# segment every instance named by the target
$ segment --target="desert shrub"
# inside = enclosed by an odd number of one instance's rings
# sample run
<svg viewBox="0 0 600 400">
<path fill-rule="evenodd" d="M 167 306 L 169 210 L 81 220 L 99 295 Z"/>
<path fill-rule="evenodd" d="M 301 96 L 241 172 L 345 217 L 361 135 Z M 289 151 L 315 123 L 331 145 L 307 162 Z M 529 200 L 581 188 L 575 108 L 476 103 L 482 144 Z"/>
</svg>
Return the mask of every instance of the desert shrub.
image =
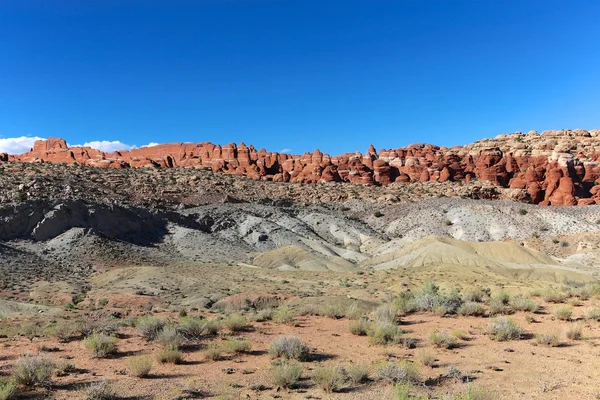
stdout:
<svg viewBox="0 0 600 400">
<path fill-rule="evenodd" d="M 221 329 L 221 325 L 219 321 L 212 319 L 214 320 L 206 320 L 204 324 L 204 330 L 207 336 L 208 335 L 213 336 L 218 334 Z"/>
<path fill-rule="evenodd" d="M 117 340 L 115 337 L 111 336 L 101 333 L 94 333 L 90 336 L 83 340 L 85 345 L 92 353 L 92 356 L 96 358 L 103 358 L 115 353 L 117 349 L 116 346 Z"/>
<path fill-rule="evenodd" d="M 249 340 L 228 340 L 221 344 L 221 349 L 227 353 L 236 354 L 250 351 L 252 344 Z"/>
<path fill-rule="evenodd" d="M 422 350 L 418 355 L 418 357 L 420 361 L 424 366 L 431 367 L 435 365 L 435 363 L 436 359 L 435 354 L 430 351 L 426 350 Z"/>
<path fill-rule="evenodd" d="M 569 325 L 565 330 L 565 335 L 568 339 L 573 340 L 580 340 L 583 338 L 582 331 L 582 326 L 579 324 L 572 324 L 574 325 Z"/>
<path fill-rule="evenodd" d="M 152 368 L 152 360 L 145 356 L 135 356 L 129 358 L 128 362 L 130 375 L 135 376 L 133 377 L 143 378 L 148 376 Z"/>
<path fill-rule="evenodd" d="M 380 365 L 378 369 L 378 377 L 383 380 L 390 383 L 417 383 L 420 379 L 420 375 L 417 366 L 409 361 L 404 360 L 399 362 L 386 362 Z"/>
<path fill-rule="evenodd" d="M 514 311 L 512 307 L 501 298 L 493 297 L 488 301 L 489 311 L 491 315 L 505 315 L 512 314 Z"/>
<path fill-rule="evenodd" d="M 353 303 L 349 306 L 348 306 L 345 312 L 345 316 L 348 318 L 357 320 L 363 317 L 364 313 L 358 305 L 357 303 Z"/>
<path fill-rule="evenodd" d="M 207 321 L 201 318 L 196 318 L 187 316 L 182 318 L 179 324 L 176 328 L 177 331 L 182 338 L 188 341 L 192 341 L 199 340 L 206 331 L 206 323 Z"/>
<path fill-rule="evenodd" d="M 216 361 L 221 359 L 222 357 L 222 348 L 216 345 L 212 345 L 207 348 L 205 353 L 205 357 L 207 360 Z"/>
<path fill-rule="evenodd" d="M 12 373 L 15 383 L 24 386 L 29 387 L 37 385 L 46 385 L 50 383 L 51 378 L 54 367 L 53 362 L 43 356 L 27 356 L 18 360 L 14 368 Z"/>
<path fill-rule="evenodd" d="M 119 333 L 122 323 L 112 319 L 103 318 L 98 320 L 92 321 L 86 321 L 86 323 L 82 324 L 81 329 L 83 335 L 88 336 L 94 333 L 94 332 L 103 333 L 107 335 L 115 335 Z"/>
<path fill-rule="evenodd" d="M 391 303 L 387 303 L 381 305 L 374 309 L 373 314 L 373 318 L 376 323 L 386 323 L 393 324 L 398 320 L 397 310 L 395 306 Z"/>
<path fill-rule="evenodd" d="M 370 326 L 370 325 L 369 321 L 365 318 L 360 318 L 362 319 L 354 320 L 350 321 L 349 325 L 349 330 L 352 334 L 360 336 L 366 336 Z"/>
<path fill-rule="evenodd" d="M 481 289 L 467 289 L 469 290 L 465 290 L 462 294 L 462 300 L 465 302 L 483 302 L 484 299 L 486 295 L 485 294 Z"/>
<path fill-rule="evenodd" d="M 275 313 L 275 310 L 271 308 L 264 308 L 266 309 L 259 310 L 256 312 L 255 319 L 257 322 L 261 322 L 268 321 L 272 320 Z"/>
<path fill-rule="evenodd" d="M 294 315 L 292 311 L 288 307 L 284 305 L 284 306 L 279 307 L 273 316 L 273 321 L 277 322 L 278 323 L 289 324 L 293 323 L 294 319 Z"/>
<path fill-rule="evenodd" d="M 363 364 L 355 363 L 356 364 L 351 364 L 345 367 L 345 372 L 348 379 L 353 385 L 357 385 L 366 382 L 369 378 L 369 367 Z"/>
<path fill-rule="evenodd" d="M 178 331 L 176 327 L 165 327 L 158 335 L 155 340 L 160 344 L 165 347 L 180 348 L 184 341 L 183 337 Z"/>
<path fill-rule="evenodd" d="M 556 347 L 560 345 L 560 339 L 558 335 L 559 334 L 551 333 L 541 333 L 535 335 L 535 343 L 539 345 L 542 345 L 550 347 Z"/>
<path fill-rule="evenodd" d="M 439 288 L 434 282 L 428 282 L 422 289 L 413 296 L 411 303 L 413 310 L 434 312 L 438 315 L 443 316 L 449 314 L 455 314 L 464 301 L 458 289 L 454 289 L 449 294 L 444 295 L 439 292 Z"/>
<path fill-rule="evenodd" d="M 403 333 L 401 329 L 393 323 L 387 322 L 374 322 L 370 327 L 367 333 L 372 343 L 375 344 L 385 345 L 393 343 L 399 343 Z"/>
<path fill-rule="evenodd" d="M 530 299 L 523 296 L 519 295 L 514 297 L 510 300 L 510 305 L 514 310 L 519 311 L 537 312 L 540 306 L 534 302 Z"/>
<path fill-rule="evenodd" d="M 221 322 L 222 326 L 223 326 L 231 332 L 238 332 L 242 331 L 247 328 L 248 323 L 246 317 L 240 314 L 232 314 L 224 318 Z"/>
<path fill-rule="evenodd" d="M 320 308 L 319 314 L 334 319 L 339 319 L 345 317 L 345 311 L 341 305 L 334 303 L 330 303 Z"/>
<path fill-rule="evenodd" d="M 430 398 L 425 395 L 421 395 L 413 394 L 415 391 L 414 385 L 410 384 L 403 383 L 399 383 L 395 385 L 392 395 L 392 400 L 429 400 Z"/>
<path fill-rule="evenodd" d="M 457 345 L 457 338 L 453 335 L 446 331 L 434 331 L 429 335 L 429 339 L 435 347 L 442 348 L 451 349 Z"/>
<path fill-rule="evenodd" d="M 0 379 L 0 400 L 11 400 L 15 398 L 17 394 L 18 390 L 17 385 L 14 380 L 6 380 Z"/>
<path fill-rule="evenodd" d="M 446 400 L 496 400 L 500 397 L 494 392 L 489 390 L 478 386 L 468 385 L 466 389 L 460 392 L 454 394 L 446 398 Z"/>
<path fill-rule="evenodd" d="M 165 320 L 156 318 L 151 316 L 142 316 L 137 319 L 135 326 L 138 332 L 144 339 L 149 340 L 155 340 L 165 327 L 167 323 Z"/>
<path fill-rule="evenodd" d="M 516 340 L 520 339 L 522 333 L 521 329 L 512 319 L 504 317 L 500 317 L 492 319 L 488 326 L 488 333 L 491 337 L 491 338 L 499 341 Z"/>
<path fill-rule="evenodd" d="M 542 298 L 545 302 L 556 303 L 562 303 L 566 300 L 568 296 L 566 293 L 559 291 L 558 290 L 550 288 L 541 293 Z"/>
<path fill-rule="evenodd" d="M 590 307 L 585 311 L 584 316 L 586 319 L 590 319 L 598 321 L 600 321 L 600 307 Z"/>
<path fill-rule="evenodd" d="M 318 385 L 324 392 L 329 393 L 333 392 L 339 389 L 343 381 L 343 375 L 341 370 L 339 366 L 329 364 L 331 365 L 319 365 L 314 368 L 312 379 L 314 383 Z"/>
<path fill-rule="evenodd" d="M 57 339 L 58 342 L 62 343 L 66 343 L 73 340 L 78 339 L 82 337 L 82 324 L 78 322 L 65 321 L 61 321 L 54 326 L 53 334 Z"/>
<path fill-rule="evenodd" d="M 180 364 L 183 360 L 183 353 L 176 347 L 168 346 L 158 351 L 156 357 L 159 362 L 162 363 Z"/>
<path fill-rule="evenodd" d="M 507 293 L 503 291 L 501 291 L 491 296 L 491 299 L 495 300 L 505 305 L 508 305 L 510 302 L 510 295 Z"/>
<path fill-rule="evenodd" d="M 553 312 L 553 316 L 560 320 L 569 321 L 572 315 L 572 309 L 568 307 L 558 307 L 560 308 L 556 308 Z"/>
<path fill-rule="evenodd" d="M 398 314 L 402 315 L 414 312 L 418 310 L 415 304 L 414 299 L 414 293 L 409 291 L 404 291 L 406 292 L 401 292 L 398 296 L 394 298 L 393 303 L 394 307 L 395 307 Z"/>
<path fill-rule="evenodd" d="M 273 383 L 279 387 L 288 388 L 292 388 L 297 385 L 299 381 L 302 374 L 303 368 L 301 364 L 284 362 L 279 364 L 272 367 L 270 372 L 273 380 Z"/>
<path fill-rule="evenodd" d="M 480 304 L 476 302 L 472 301 L 467 301 L 461 305 L 457 310 L 457 314 L 463 316 L 483 316 L 485 313 L 485 308 Z"/>
<path fill-rule="evenodd" d="M 293 359 L 301 361 L 307 360 L 309 355 L 309 349 L 300 339 L 294 336 L 280 336 L 272 342 L 269 348 L 269 354 L 273 357 L 281 357 L 287 359 Z"/>
<path fill-rule="evenodd" d="M 118 397 L 115 390 L 108 380 L 103 380 L 101 381 L 92 383 L 88 387 L 86 391 L 86 400 L 110 400 L 117 399 Z"/>
</svg>

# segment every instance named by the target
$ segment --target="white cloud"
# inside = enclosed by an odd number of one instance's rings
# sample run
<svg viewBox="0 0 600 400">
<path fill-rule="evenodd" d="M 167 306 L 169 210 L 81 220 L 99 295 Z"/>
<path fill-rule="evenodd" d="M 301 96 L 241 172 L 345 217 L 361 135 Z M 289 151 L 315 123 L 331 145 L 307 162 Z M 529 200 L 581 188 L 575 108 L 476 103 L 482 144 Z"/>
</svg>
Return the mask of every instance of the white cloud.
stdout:
<svg viewBox="0 0 600 400">
<path fill-rule="evenodd" d="M 291 149 L 285 148 L 281 150 L 280 149 L 279 153 L 284 154 L 290 153 L 291 151 Z"/>
<path fill-rule="evenodd" d="M 87 142 L 82 146 L 87 146 L 101 151 L 109 153 L 121 150 L 130 150 L 136 147 L 135 145 L 129 145 L 124 143 L 120 141 L 111 141 L 103 140 L 101 141 L 93 141 Z"/>
<path fill-rule="evenodd" d="M 43 140 L 44 138 L 37 137 L 20 136 L 22 137 L 8 138 L 0 138 L 0 153 L 19 154 L 27 152 L 32 148 L 35 141 L 38 140 Z"/>
<path fill-rule="evenodd" d="M 142 148 L 145 147 L 153 147 L 158 145 L 160 144 L 155 142 L 151 142 L 146 145 L 141 146 Z"/>
</svg>

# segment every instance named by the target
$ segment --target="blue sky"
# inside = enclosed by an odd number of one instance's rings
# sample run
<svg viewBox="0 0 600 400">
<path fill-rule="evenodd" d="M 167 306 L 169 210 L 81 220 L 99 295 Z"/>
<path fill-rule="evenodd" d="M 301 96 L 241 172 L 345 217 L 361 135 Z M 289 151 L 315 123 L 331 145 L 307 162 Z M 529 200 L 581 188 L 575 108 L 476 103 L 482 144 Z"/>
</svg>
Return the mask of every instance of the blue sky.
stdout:
<svg viewBox="0 0 600 400">
<path fill-rule="evenodd" d="M 132 145 L 181 141 L 243 142 L 274 151 L 289 149 L 295 154 L 319 148 L 332 154 L 367 149 L 369 144 L 390 149 L 419 141 L 451 146 L 506 132 L 570 128 L 600 128 L 600 29 L 600 2 L 589 0 L 477 0 L 360 0 L 236 0 L 158 1 L 3 0 L 0 9 L 0 149 L 16 150 L 14 137 L 64 137 L 71 145 L 110 140 Z"/>
</svg>

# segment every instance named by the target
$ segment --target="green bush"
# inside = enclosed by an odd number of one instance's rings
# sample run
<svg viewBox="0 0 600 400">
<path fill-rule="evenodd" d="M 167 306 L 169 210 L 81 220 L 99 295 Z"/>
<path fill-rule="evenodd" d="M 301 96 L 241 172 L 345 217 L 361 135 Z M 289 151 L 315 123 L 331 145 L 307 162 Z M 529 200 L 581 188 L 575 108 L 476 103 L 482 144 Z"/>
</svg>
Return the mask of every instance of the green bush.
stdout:
<svg viewBox="0 0 600 400">
<path fill-rule="evenodd" d="M 434 331 L 429 335 L 429 339 L 435 347 L 442 348 L 451 349 L 457 345 L 457 338 L 453 335 L 446 331 Z"/>
<path fill-rule="evenodd" d="M 27 387 L 38 385 L 46 385 L 50 383 L 51 378 L 54 367 L 54 363 L 50 360 L 42 356 L 26 356 L 26 357 L 19 359 L 14 367 L 12 375 L 14 379 L 15 383 Z"/>
<path fill-rule="evenodd" d="M 484 388 L 472 385 L 468 385 L 466 389 L 458 393 L 456 393 L 447 398 L 449 400 L 496 400 L 499 398 L 497 394 Z"/>
<path fill-rule="evenodd" d="M 18 390 L 17 385 L 14 380 L 4 380 L 0 379 L 0 400 L 11 400 L 15 398 L 17 394 Z"/>
<path fill-rule="evenodd" d="M 188 341 L 195 341 L 201 339 L 206 332 L 206 325 L 207 321 L 201 318 L 198 318 L 186 316 L 180 320 L 179 324 L 176 328 L 181 337 Z"/>
<path fill-rule="evenodd" d="M 90 384 L 86 391 L 86 400 L 114 400 L 118 398 L 115 390 L 108 380 L 104 380 Z"/>
<path fill-rule="evenodd" d="M 483 316 L 485 313 L 485 308 L 480 304 L 476 302 L 472 301 L 465 301 L 457 310 L 457 314 L 463 316 Z"/>
<path fill-rule="evenodd" d="M 545 302 L 556 303 L 562 303 L 566 300 L 568 296 L 566 293 L 558 291 L 559 290 L 551 289 L 549 288 L 542 293 L 542 297 Z"/>
<path fill-rule="evenodd" d="M 370 339 L 373 344 L 385 345 L 393 343 L 399 343 L 401 339 L 403 332 L 399 327 L 392 323 L 388 322 L 374 322 L 370 327 L 368 331 L 368 335 Z"/>
<path fill-rule="evenodd" d="M 488 333 L 491 337 L 491 338 L 499 341 L 516 340 L 520 339 L 522 331 L 521 329 L 512 319 L 503 317 L 499 317 L 494 319 L 489 323 L 488 328 Z"/>
<path fill-rule="evenodd" d="M 150 316 L 142 316 L 137 319 L 135 326 L 141 336 L 147 340 L 155 340 L 162 331 L 167 324 L 165 320 L 160 319 Z"/>
<path fill-rule="evenodd" d="M 83 341 L 85 345 L 92 353 L 92 356 L 96 358 L 103 358 L 116 353 L 117 348 L 116 347 L 117 340 L 115 337 L 111 336 L 101 333 L 94 333 Z"/>
<path fill-rule="evenodd" d="M 600 321 L 600 307 L 591 307 L 586 310 L 584 315 L 586 319 L 590 319 L 598 321 Z"/>
<path fill-rule="evenodd" d="M 158 361 L 161 363 L 180 364 L 183 360 L 183 354 L 177 347 L 168 346 L 158 351 L 156 356 Z"/>
<path fill-rule="evenodd" d="M 556 347 L 560 345 L 560 339 L 558 335 L 559 334 L 551 333 L 541 333 L 535 335 L 535 342 L 539 345 L 543 345 L 549 347 Z"/>
<path fill-rule="evenodd" d="M 280 336 L 272 342 L 269 348 L 269 354 L 273 357 L 281 357 L 287 359 L 293 359 L 301 361 L 307 360 L 309 355 L 309 349 L 299 338 L 292 336 Z"/>
<path fill-rule="evenodd" d="M 366 319 L 364 318 L 360 318 L 362 319 L 355 320 L 351 320 L 349 323 L 349 330 L 352 334 L 360 336 L 364 336 L 367 335 L 370 326 L 370 322 Z"/>
<path fill-rule="evenodd" d="M 312 379 L 314 383 L 321 388 L 324 392 L 329 393 L 333 392 L 339 389 L 343 382 L 344 378 L 341 370 L 338 365 L 319 365 L 314 368 Z"/>
<path fill-rule="evenodd" d="M 248 324 L 246 317 L 240 314 L 232 314 L 224 318 L 221 322 L 222 326 L 223 326 L 231 332 L 233 333 L 242 331 L 247 328 Z"/>
<path fill-rule="evenodd" d="M 295 387 L 298 383 L 302 374 L 303 368 L 301 364 L 295 363 L 289 363 L 285 362 L 278 365 L 274 365 L 271 369 L 271 374 L 274 384 L 279 387 L 286 388 L 291 388 Z"/>
<path fill-rule="evenodd" d="M 571 319 L 572 313 L 572 309 L 568 307 L 560 307 L 555 309 L 553 313 L 554 317 L 555 317 L 560 320 L 567 321 Z"/>
<path fill-rule="evenodd" d="M 292 324 L 294 321 L 294 314 L 286 305 L 279 307 L 273 316 L 273 321 L 279 323 L 288 324 Z"/>
<path fill-rule="evenodd" d="M 405 360 L 398 362 L 386 362 L 380 365 L 378 369 L 378 375 L 380 379 L 390 383 L 417 383 L 420 379 L 420 375 L 417 366 L 410 362 Z"/>
<path fill-rule="evenodd" d="M 346 375 L 348 379 L 353 385 L 357 385 L 366 382 L 369 378 L 369 367 L 363 364 L 355 363 L 356 364 L 351 364 L 346 367 L 345 368 Z"/>
<path fill-rule="evenodd" d="M 221 359 L 222 357 L 222 348 L 216 345 L 212 345 L 207 348 L 205 353 L 205 357 L 207 360 L 216 361 Z"/>
<path fill-rule="evenodd" d="M 152 368 L 152 361 L 148 357 L 144 356 L 135 356 L 129 358 L 128 362 L 130 375 L 135 376 L 133 377 L 143 378 L 148 376 Z"/>
<path fill-rule="evenodd" d="M 509 304 L 514 310 L 519 311 L 537 312 L 540 306 L 534 302 L 530 299 L 521 295 L 519 295 L 511 299 Z"/>
<path fill-rule="evenodd" d="M 165 347 L 170 347 L 178 349 L 180 348 L 184 341 L 183 337 L 178 331 L 176 327 L 165 327 L 158 335 L 155 340 L 160 344 Z"/>
<path fill-rule="evenodd" d="M 220 346 L 224 353 L 228 353 L 235 354 L 242 353 L 250 351 L 252 344 L 249 340 L 227 340 Z"/>
<path fill-rule="evenodd" d="M 214 320 L 206 320 L 204 324 L 204 330 L 206 334 L 207 335 L 214 336 L 218 334 L 221 329 L 221 325 L 220 325 L 219 321 L 212 319 Z"/>
</svg>

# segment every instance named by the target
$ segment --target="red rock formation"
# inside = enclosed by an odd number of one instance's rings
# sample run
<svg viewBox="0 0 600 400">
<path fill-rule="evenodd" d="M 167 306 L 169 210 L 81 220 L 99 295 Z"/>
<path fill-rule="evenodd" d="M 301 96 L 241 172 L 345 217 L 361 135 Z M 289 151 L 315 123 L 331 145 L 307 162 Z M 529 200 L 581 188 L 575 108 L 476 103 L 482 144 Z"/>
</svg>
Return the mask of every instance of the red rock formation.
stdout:
<svg viewBox="0 0 600 400">
<path fill-rule="evenodd" d="M 220 146 L 209 143 L 173 143 L 111 153 L 106 153 L 87 147 L 68 147 L 64 140 L 56 138 L 35 142 L 33 149 L 21 155 L 0 154 L 0 161 L 75 163 L 98 168 L 144 168 L 199 167 L 210 168 L 214 171 L 245 176 L 256 179 L 290 182 L 314 183 L 346 181 L 355 183 L 387 185 L 396 182 L 463 181 L 467 183 L 476 180 L 498 187 L 508 187 L 516 191 L 523 191 L 518 196 L 530 198 L 532 203 L 546 205 L 582 205 L 600 203 L 600 191 L 595 184 L 600 182 L 600 131 L 566 130 L 562 131 L 546 131 L 540 135 L 535 132 L 503 135 L 464 146 L 456 146 L 450 149 L 427 144 L 415 144 L 396 149 L 381 149 L 378 153 L 372 144 L 364 155 L 360 152 L 331 156 L 318 150 L 302 155 L 278 154 L 256 149 L 243 143 Z"/>
</svg>

